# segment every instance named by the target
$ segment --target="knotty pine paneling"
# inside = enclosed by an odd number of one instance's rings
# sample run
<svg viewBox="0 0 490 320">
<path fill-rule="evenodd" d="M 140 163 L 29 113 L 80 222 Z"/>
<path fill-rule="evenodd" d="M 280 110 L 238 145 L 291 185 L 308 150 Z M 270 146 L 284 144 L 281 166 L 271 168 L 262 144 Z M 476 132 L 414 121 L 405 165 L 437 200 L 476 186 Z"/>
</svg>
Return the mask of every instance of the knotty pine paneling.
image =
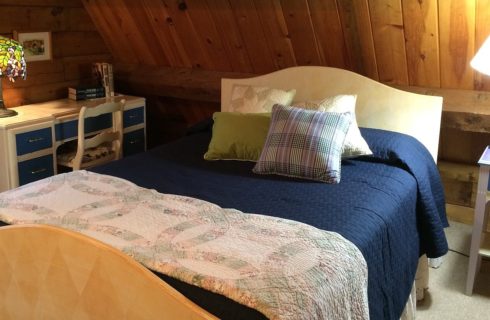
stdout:
<svg viewBox="0 0 490 320">
<path fill-rule="evenodd" d="M 315 31 L 312 20 L 310 16 L 311 13 L 308 5 L 308 1 L 304 0 L 281 0 L 282 8 L 282 13 L 285 19 L 289 37 L 290 37 L 296 59 L 298 65 L 324 65 L 325 63 L 320 55 L 319 42 L 316 37 Z"/>
<path fill-rule="evenodd" d="M 212 71 L 218 76 L 230 71 L 232 77 L 244 74 L 261 74 L 296 65 L 324 65 L 351 70 L 388 84 L 431 88 L 485 90 L 490 90 L 490 77 L 481 75 L 468 65 L 476 51 L 490 33 L 490 0 L 226 0 L 81 0 L 111 51 L 117 68 L 116 79 L 121 88 L 134 94 L 170 97 L 200 101 L 218 101 L 219 81 L 209 80 L 209 74 L 196 72 L 184 77 L 174 75 L 183 69 Z M 449 139 L 443 139 L 441 156 L 458 161 L 472 162 L 478 146 L 456 157 L 457 152 L 451 152 Z M 448 138 L 454 133 L 442 132 Z"/>
<path fill-rule="evenodd" d="M 331 46 L 332 43 L 338 43 L 342 44 L 344 40 L 343 37 L 342 26 L 339 12 L 336 0 L 310 0 L 308 3 L 313 27 L 318 45 L 320 57 L 322 64 L 334 67 L 341 68 L 351 64 L 346 53 L 346 45 Z"/>
<path fill-rule="evenodd" d="M 376 57 L 378 61 L 378 66 L 379 80 L 387 83 L 408 84 L 408 79 L 407 60 L 404 34 L 402 9 L 401 4 L 401 0 L 378 0 L 369 2 L 370 11 Z"/>
<path fill-rule="evenodd" d="M 486 38 L 490 35 L 490 0 L 477 0 L 476 2 L 475 41 L 475 48 L 480 48 Z M 490 76 L 485 76 L 475 71 L 475 84 L 474 89 L 481 90 L 490 91 Z"/>
<path fill-rule="evenodd" d="M 337 0 L 339 12 L 342 24 L 342 30 L 346 47 L 346 53 L 349 58 L 351 70 L 371 78 L 375 80 L 379 80 L 379 76 L 377 64 L 369 9 L 368 0 L 360 0 L 356 1 L 346 0 Z"/>
<path fill-rule="evenodd" d="M 204 51 L 209 53 L 209 57 L 207 57 L 208 62 L 214 70 L 230 70 L 231 64 L 225 50 L 217 27 L 213 21 L 209 7 L 206 1 L 198 0 L 187 1 L 187 10 L 183 11 L 190 27 L 196 34 L 198 29 L 201 36 L 199 46 L 207 49 Z"/>
<path fill-rule="evenodd" d="M 116 89 L 126 93 L 147 97 L 149 147 L 180 137 L 189 126 L 219 110 L 220 77 L 246 77 L 298 65 L 322 65 L 348 69 L 385 83 L 401 86 L 408 90 L 417 87 L 451 89 L 490 90 L 490 77 L 481 75 L 469 66 L 470 59 L 490 33 L 490 0 L 137 0 L 0 0 L 0 35 L 12 36 L 12 30 L 53 31 L 54 60 L 29 63 L 27 80 L 4 85 L 7 106 L 66 97 L 66 87 L 90 79 L 91 62 L 112 60 L 115 65 Z M 487 124 L 468 113 L 454 121 L 443 117 L 439 157 L 448 161 L 474 164 L 484 146 L 489 143 L 489 134 L 476 130 Z M 448 95 L 444 107 L 454 104 L 463 111 L 478 103 L 479 114 L 487 114 L 487 93 L 472 91 L 469 98 L 457 93 L 457 97 Z M 457 193 L 465 188 L 452 188 L 452 193 L 463 205 L 471 205 L 470 196 Z M 458 126 L 473 128 L 466 132 Z"/>
<path fill-rule="evenodd" d="M 282 8 L 280 0 L 255 0 L 256 7 L 260 5 L 261 10 L 258 10 L 261 24 L 264 29 L 264 33 L 268 37 L 269 43 L 269 48 L 272 54 L 272 55 L 276 69 L 281 69 L 297 65 L 297 63 L 292 44 L 292 42 L 289 36 L 286 21 L 282 12 Z M 242 69 L 241 72 L 246 72 L 247 70 Z"/>
<path fill-rule="evenodd" d="M 411 85 L 431 87 L 440 87 L 441 82 L 440 79 L 439 42 L 437 41 L 439 33 L 438 24 L 437 0 L 427 0 L 422 2 L 414 1 L 402 1 L 403 21 L 410 21 L 410 24 L 404 24 L 404 30 L 406 42 L 407 64 L 409 83 Z"/>
<path fill-rule="evenodd" d="M 163 54 L 168 60 L 168 64 L 172 66 L 183 67 L 192 67 L 191 62 L 180 41 L 174 30 L 172 20 L 167 20 L 168 15 L 164 7 L 158 1 L 152 0 L 142 0 L 144 11 L 148 17 L 148 21 L 153 32 L 154 36 L 151 33 L 149 37 L 154 39 L 153 45 L 161 50 Z"/>
<path fill-rule="evenodd" d="M 171 96 L 183 99 L 212 101 L 217 98 L 209 93 L 206 78 L 195 79 L 196 74 L 190 74 L 185 85 L 172 85 L 173 78 L 168 68 L 212 71 L 218 74 L 261 74 L 296 65 L 324 65 L 348 69 L 389 84 L 439 88 L 490 90 L 490 78 L 472 70 L 468 62 L 490 32 L 490 0 L 201 0 L 28 0 L 12 1 L 0 0 L 2 15 L 0 22 L 0 33 L 9 36 L 13 30 L 50 30 L 53 34 L 54 60 L 29 64 L 29 80 L 5 85 L 5 98 L 9 106 L 65 96 L 65 87 L 90 78 L 90 67 L 91 62 L 111 59 L 117 67 L 116 80 L 127 93 L 145 96 Z M 212 90 L 220 89 L 213 83 Z"/>
<path fill-rule="evenodd" d="M 13 31 L 50 31 L 52 35 L 52 45 L 53 59 L 48 61 L 36 61 L 27 63 L 27 80 L 18 79 L 14 84 L 3 79 L 3 93 L 6 105 L 9 107 L 67 97 L 67 87 L 87 82 L 92 80 L 90 65 L 96 61 L 110 61 L 112 57 L 92 20 L 83 6 L 81 0 L 58 1 L 54 0 L 46 1 L 23 0 L 11 1 L 0 0 L 0 34 L 7 37 L 13 37 Z"/>
<path fill-rule="evenodd" d="M 323 65 L 349 69 L 385 83 L 440 88 L 473 89 L 490 89 L 489 77 L 481 75 L 471 69 L 468 63 L 490 31 L 490 0 L 256 0 L 81 0 L 105 41 L 116 63 L 135 64 L 159 67 L 191 68 L 209 70 L 261 74 L 296 65 Z"/>
<path fill-rule="evenodd" d="M 0 22 L 0 33 L 9 37 L 13 30 L 48 30 L 53 32 L 53 44 L 54 60 L 62 60 L 63 71 L 49 70 L 50 62 L 34 62 L 45 66 L 46 74 L 28 73 L 32 83 L 50 85 L 61 80 L 74 81 L 88 77 L 90 72 L 83 68 L 90 60 L 113 59 L 117 63 L 162 67 L 173 67 L 260 74 L 295 65 L 325 65 L 349 69 L 386 83 L 431 87 L 488 90 L 490 86 L 490 77 L 483 76 L 469 67 L 469 61 L 490 32 L 490 0 L 237 0 L 96 0 L 44 1 L 36 0 L 10 1 L 0 0 L 2 15 Z M 7 84 L 5 92 L 7 104 L 13 105 L 36 101 L 36 97 L 15 95 L 16 85 Z"/>
<path fill-rule="evenodd" d="M 250 57 L 250 61 L 252 66 L 252 72 L 257 73 L 266 73 L 271 72 L 277 69 L 274 63 L 271 50 L 268 44 L 263 28 L 262 28 L 257 8 L 260 8 L 260 4 L 256 7 L 253 0 L 237 0 L 235 1 L 230 1 L 231 8 L 243 42 L 243 46 Z M 250 56 L 250 52 L 261 52 L 261 54 Z"/>
<path fill-rule="evenodd" d="M 231 70 L 239 72 L 251 72 L 253 69 L 252 61 L 245 46 L 245 41 L 238 26 L 238 23 L 236 19 L 235 14 L 228 0 L 207 0 L 208 8 L 209 8 L 213 23 L 215 24 L 220 31 L 220 37 L 231 65 Z"/>
<path fill-rule="evenodd" d="M 439 19 L 440 41 L 441 84 L 442 88 L 449 88 L 472 89 L 474 86 L 474 72 L 469 63 L 475 52 L 475 30 L 476 0 L 444 0 L 439 2 Z"/>
</svg>

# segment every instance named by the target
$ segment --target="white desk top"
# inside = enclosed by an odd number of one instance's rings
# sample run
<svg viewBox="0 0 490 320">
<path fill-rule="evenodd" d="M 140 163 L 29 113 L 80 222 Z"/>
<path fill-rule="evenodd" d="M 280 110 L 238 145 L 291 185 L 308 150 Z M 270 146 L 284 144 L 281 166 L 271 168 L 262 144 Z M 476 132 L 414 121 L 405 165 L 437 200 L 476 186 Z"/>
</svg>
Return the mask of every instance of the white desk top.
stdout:
<svg viewBox="0 0 490 320">
<path fill-rule="evenodd" d="M 4 129 L 14 127 L 26 125 L 33 122 L 40 123 L 46 121 L 50 121 L 57 118 L 78 113 L 82 106 L 94 106 L 105 102 L 114 101 L 118 101 L 122 99 L 126 99 L 126 103 L 143 99 L 145 98 L 123 95 L 116 95 L 118 96 L 107 98 L 101 98 L 77 101 L 69 99 L 63 99 L 44 102 L 16 107 L 11 109 L 18 112 L 18 115 L 4 118 L 0 118 L 0 129 Z"/>
</svg>

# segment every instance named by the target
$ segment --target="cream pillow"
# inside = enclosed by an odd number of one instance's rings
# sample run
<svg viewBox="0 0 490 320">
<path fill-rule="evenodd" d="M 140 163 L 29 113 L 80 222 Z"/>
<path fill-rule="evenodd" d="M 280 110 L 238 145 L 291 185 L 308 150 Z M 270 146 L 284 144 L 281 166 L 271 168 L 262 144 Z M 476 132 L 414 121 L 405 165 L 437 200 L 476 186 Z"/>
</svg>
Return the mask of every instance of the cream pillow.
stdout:
<svg viewBox="0 0 490 320">
<path fill-rule="evenodd" d="M 328 112 L 335 112 L 342 113 L 349 112 L 353 115 L 351 123 L 346 136 L 342 152 L 342 158 L 347 158 L 365 155 L 372 155 L 372 152 L 361 134 L 356 120 L 355 113 L 356 95 L 339 95 L 335 96 L 329 97 L 319 101 L 311 101 L 294 103 L 294 106 L 306 109 Z"/>
<path fill-rule="evenodd" d="M 232 89 L 230 108 L 231 109 L 226 111 L 245 113 L 258 113 L 271 112 L 273 104 L 289 105 L 293 100 L 296 90 L 291 90 L 287 91 L 265 87 L 258 87 L 246 85 L 234 85 Z"/>
</svg>

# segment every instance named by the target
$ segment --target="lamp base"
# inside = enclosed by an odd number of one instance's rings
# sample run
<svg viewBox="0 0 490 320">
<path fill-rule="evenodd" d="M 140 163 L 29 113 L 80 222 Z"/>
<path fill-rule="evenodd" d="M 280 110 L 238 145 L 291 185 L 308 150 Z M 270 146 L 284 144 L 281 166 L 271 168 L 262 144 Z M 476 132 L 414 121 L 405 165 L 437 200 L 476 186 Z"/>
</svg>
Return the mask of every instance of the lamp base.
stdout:
<svg viewBox="0 0 490 320">
<path fill-rule="evenodd" d="M 14 116 L 18 114 L 16 111 L 10 109 L 4 108 L 0 108 L 0 118 L 9 117 Z"/>
</svg>

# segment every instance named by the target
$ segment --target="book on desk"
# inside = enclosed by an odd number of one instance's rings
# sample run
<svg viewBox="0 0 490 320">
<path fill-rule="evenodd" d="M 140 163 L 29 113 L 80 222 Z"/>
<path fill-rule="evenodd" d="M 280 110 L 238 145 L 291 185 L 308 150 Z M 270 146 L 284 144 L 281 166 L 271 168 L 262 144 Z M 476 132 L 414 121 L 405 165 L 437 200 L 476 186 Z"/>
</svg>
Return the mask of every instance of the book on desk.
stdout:
<svg viewBox="0 0 490 320">
<path fill-rule="evenodd" d="M 78 101 L 79 100 L 84 100 L 97 98 L 101 98 L 106 96 L 106 92 L 104 87 L 102 86 L 80 86 L 76 87 L 69 87 L 68 90 L 68 96 L 70 99 Z"/>
<path fill-rule="evenodd" d="M 105 62 L 97 62 L 92 65 L 94 75 L 98 82 L 105 88 L 105 96 L 110 97 L 114 96 L 114 85 L 113 68 L 112 64 Z"/>
</svg>

